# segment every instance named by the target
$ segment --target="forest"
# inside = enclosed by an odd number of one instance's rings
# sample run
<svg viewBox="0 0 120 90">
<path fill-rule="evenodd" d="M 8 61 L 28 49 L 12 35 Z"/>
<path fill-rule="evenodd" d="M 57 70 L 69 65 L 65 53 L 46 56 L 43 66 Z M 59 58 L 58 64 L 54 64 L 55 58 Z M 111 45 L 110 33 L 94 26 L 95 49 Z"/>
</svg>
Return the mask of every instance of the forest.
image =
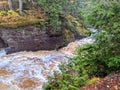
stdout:
<svg viewBox="0 0 120 90">
<path fill-rule="evenodd" d="M 1 74 L 4 70 L 11 70 L 5 73 L 14 73 L 13 69 L 8 69 L 7 64 L 3 69 L 2 64 L 3 57 L 7 57 L 9 60 L 9 54 L 14 56 L 14 53 L 19 53 L 17 55 L 21 55 L 22 51 L 27 51 L 20 57 L 28 57 L 29 52 L 33 52 L 32 55 L 38 51 L 47 50 L 51 53 L 54 53 L 49 50 L 57 50 L 50 58 L 55 57 L 56 53 L 60 52 L 61 48 L 66 47 L 68 44 L 77 40 L 82 40 L 88 38 L 92 38 L 93 42 L 83 44 L 76 47 L 74 52 L 74 56 L 69 55 L 64 56 L 67 60 L 67 62 L 63 61 L 58 65 L 59 71 L 53 69 L 52 74 L 47 72 L 47 81 L 42 84 L 42 88 L 35 88 L 40 85 L 33 82 L 31 78 L 41 78 L 36 75 L 35 77 L 31 77 L 30 80 L 25 81 L 22 79 L 24 83 L 28 83 L 30 84 L 19 85 L 15 84 L 19 87 L 24 87 L 21 89 L 30 90 L 120 90 L 120 1 L 118 0 L 60 0 L 0 0 L 0 48 L 4 48 L 8 47 L 7 48 L 8 56 L 2 56 L 0 55 L 0 84 L 4 86 L 1 82 L 3 83 L 2 78 L 1 80 L 3 74 Z M 30 57 L 26 59 L 37 60 L 34 62 L 39 62 L 40 59 L 37 59 Z M 47 56 L 49 52 L 45 52 L 43 56 Z M 8 88 L 3 90 L 11 90 L 12 86 Z M 38 58 L 39 58 L 42 52 L 40 54 L 36 54 Z M 77 43 L 67 47 L 74 49 L 71 47 Z M 48 62 L 47 61 L 46 57 L 44 62 Z M 62 61 L 62 57 L 58 59 Z M 22 67 L 21 69 L 25 71 Z M 14 90 L 19 90 L 18 88 Z M 46 75 L 44 72 L 43 75 Z M 2 52 L 0 49 L 0 53 Z M 57 57 L 53 59 L 57 59 Z M 30 73 L 28 76 L 30 77 Z M 14 79 L 19 81 L 18 79 Z M 49 67 L 50 68 L 53 66 Z M 34 72 L 35 73 L 38 71 Z"/>
</svg>

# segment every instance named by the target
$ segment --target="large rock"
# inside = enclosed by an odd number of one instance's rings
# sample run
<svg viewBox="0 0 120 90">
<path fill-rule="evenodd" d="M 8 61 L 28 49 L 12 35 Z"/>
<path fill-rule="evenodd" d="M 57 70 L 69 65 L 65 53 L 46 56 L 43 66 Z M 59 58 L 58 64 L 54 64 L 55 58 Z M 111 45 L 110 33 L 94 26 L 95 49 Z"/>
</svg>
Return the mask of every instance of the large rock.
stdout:
<svg viewBox="0 0 120 90">
<path fill-rule="evenodd" d="M 75 40 L 74 35 L 73 35 L 69 33 L 68 32 L 69 36 L 69 40 L 65 40 L 66 38 L 64 34 L 63 36 L 64 32 L 60 35 L 52 36 L 47 33 L 47 29 L 46 28 L 40 29 L 40 27 L 30 26 L 24 26 L 26 27 L 21 27 L 16 29 L 4 28 L 0 28 L 0 48 L 6 45 L 3 44 L 5 44 L 9 47 L 8 52 L 8 53 L 22 51 L 29 51 L 44 50 L 51 50 L 56 49 L 58 48 L 66 45 L 71 41 Z"/>
</svg>

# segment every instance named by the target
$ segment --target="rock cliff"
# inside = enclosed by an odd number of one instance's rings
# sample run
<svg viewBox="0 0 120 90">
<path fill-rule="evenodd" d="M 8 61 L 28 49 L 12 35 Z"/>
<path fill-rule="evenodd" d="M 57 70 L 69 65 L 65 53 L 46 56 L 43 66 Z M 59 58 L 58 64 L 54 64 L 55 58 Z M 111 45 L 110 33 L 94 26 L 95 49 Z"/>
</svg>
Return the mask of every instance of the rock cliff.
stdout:
<svg viewBox="0 0 120 90">
<path fill-rule="evenodd" d="M 66 35 L 64 31 L 59 35 L 53 36 L 49 35 L 49 33 L 48 33 L 46 28 L 42 28 L 42 30 L 40 27 L 32 26 L 28 25 L 30 26 L 26 26 L 12 29 L 13 28 L 2 28 L 1 26 L 0 31 L 0 48 L 2 48 L 8 46 L 9 48 L 7 49 L 8 53 L 16 52 L 21 51 L 28 51 L 45 50 L 51 50 L 56 49 L 58 48 L 66 45 L 70 42 L 75 40 L 75 35 L 73 35 L 73 34 L 69 32 L 68 34 L 69 36 L 69 41 L 67 37 L 67 41 L 66 39 Z"/>
</svg>

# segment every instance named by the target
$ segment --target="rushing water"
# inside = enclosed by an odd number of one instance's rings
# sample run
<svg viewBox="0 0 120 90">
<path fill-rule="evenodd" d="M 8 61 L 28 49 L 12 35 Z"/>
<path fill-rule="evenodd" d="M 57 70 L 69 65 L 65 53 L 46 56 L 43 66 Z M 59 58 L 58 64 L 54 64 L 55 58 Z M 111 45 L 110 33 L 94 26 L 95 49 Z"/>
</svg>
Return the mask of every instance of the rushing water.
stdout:
<svg viewBox="0 0 120 90">
<path fill-rule="evenodd" d="M 56 50 L 51 51 L 47 51 L 25 52 L 27 51 L 15 53 L 7 55 L 6 54 L 5 49 L 1 49 L 0 52 L 0 90 L 42 90 L 42 86 L 46 81 L 46 79 L 48 75 L 52 75 L 53 71 L 56 70 L 60 72 L 58 66 L 60 63 L 61 62 L 67 62 L 67 60 L 66 56 L 71 57 L 75 56 L 74 55 L 74 51 L 77 46 L 83 45 L 87 43 L 92 43 L 95 41 L 90 37 L 79 40 L 74 41 L 76 42 L 71 42 L 68 46 L 60 49 L 61 50 L 55 51 Z"/>
<path fill-rule="evenodd" d="M 6 52 L 4 48 L 0 49 L 0 57 L 6 55 Z"/>
</svg>

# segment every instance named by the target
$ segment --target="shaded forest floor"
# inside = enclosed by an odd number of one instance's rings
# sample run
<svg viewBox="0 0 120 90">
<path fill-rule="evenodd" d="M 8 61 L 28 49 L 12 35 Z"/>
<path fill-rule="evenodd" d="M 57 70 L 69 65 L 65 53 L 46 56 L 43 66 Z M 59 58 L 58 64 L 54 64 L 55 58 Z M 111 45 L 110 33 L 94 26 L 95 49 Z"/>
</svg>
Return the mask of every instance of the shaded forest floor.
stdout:
<svg viewBox="0 0 120 90">
<path fill-rule="evenodd" d="M 120 90 L 120 71 L 118 71 L 113 73 L 112 73 L 105 77 L 105 78 L 98 80 L 92 84 L 84 86 L 82 89 L 83 90 Z"/>
<path fill-rule="evenodd" d="M 13 10 L 5 11 L 0 11 L 0 26 L 5 27 L 15 28 L 19 26 L 30 25 L 31 24 L 35 24 L 45 20 L 44 17 L 43 11 L 39 9 L 40 10 L 36 9 L 32 8 L 33 9 L 24 10 L 24 15 L 22 16 L 21 17 L 18 13 L 18 11 L 11 11 Z"/>
</svg>

